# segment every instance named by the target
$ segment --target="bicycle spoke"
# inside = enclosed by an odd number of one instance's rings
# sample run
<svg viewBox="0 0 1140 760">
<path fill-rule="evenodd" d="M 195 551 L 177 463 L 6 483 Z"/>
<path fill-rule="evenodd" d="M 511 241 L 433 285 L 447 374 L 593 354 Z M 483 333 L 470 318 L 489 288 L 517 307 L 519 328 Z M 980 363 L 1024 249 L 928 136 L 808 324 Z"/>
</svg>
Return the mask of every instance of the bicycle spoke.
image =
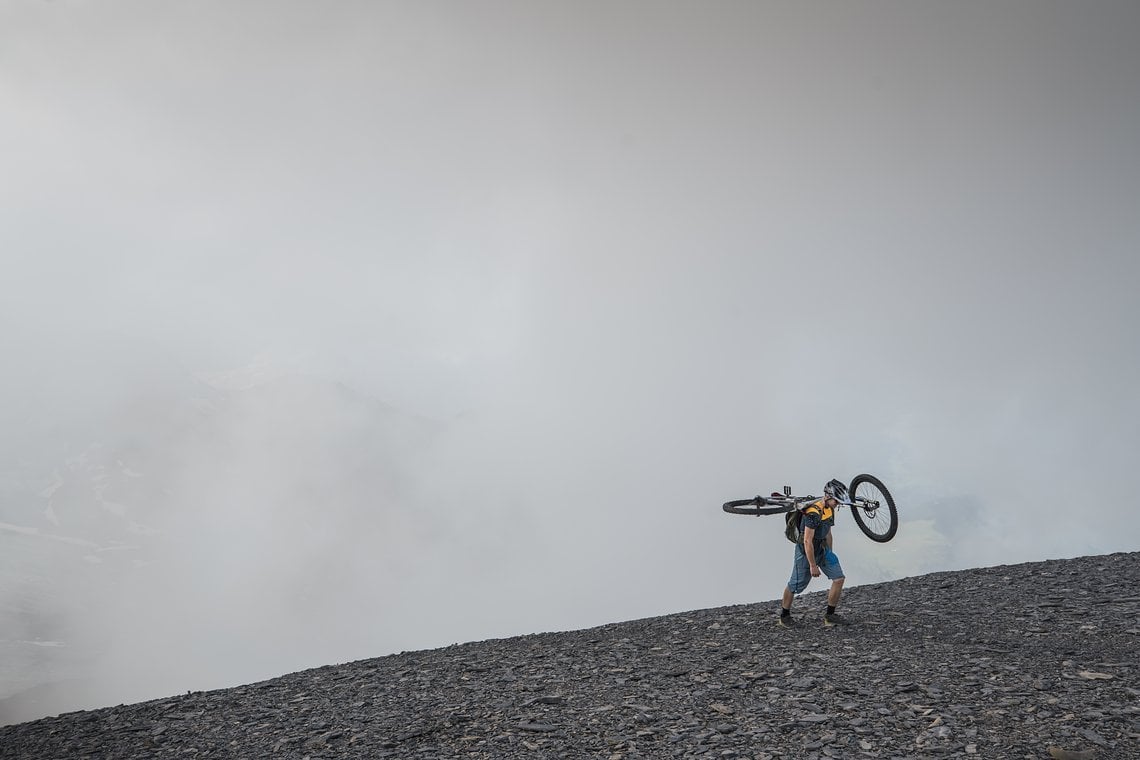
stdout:
<svg viewBox="0 0 1140 760">
<path fill-rule="evenodd" d="M 873 540 L 882 542 L 890 540 L 894 535 L 897 528 L 897 514 L 891 497 L 881 482 L 871 476 L 861 475 L 853 479 L 850 497 L 854 503 L 853 515 L 862 531 Z"/>
</svg>

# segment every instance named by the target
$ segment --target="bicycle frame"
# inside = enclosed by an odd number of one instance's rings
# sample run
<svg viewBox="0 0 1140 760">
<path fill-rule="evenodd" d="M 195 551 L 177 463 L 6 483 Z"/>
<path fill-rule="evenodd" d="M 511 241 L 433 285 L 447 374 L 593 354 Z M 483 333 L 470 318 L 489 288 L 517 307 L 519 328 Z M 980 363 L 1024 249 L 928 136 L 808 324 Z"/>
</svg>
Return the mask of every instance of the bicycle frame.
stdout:
<svg viewBox="0 0 1140 760">
<path fill-rule="evenodd" d="M 895 536 L 898 526 L 897 509 L 890 493 L 878 478 L 868 474 L 861 474 L 852 479 L 845 498 L 837 499 L 836 508 L 849 507 L 861 531 L 871 540 L 882 543 L 889 541 Z M 784 486 L 782 494 L 774 492 L 771 496 L 758 495 L 752 498 L 728 501 L 723 504 L 723 510 L 730 514 L 759 516 L 764 515 L 787 514 L 793 511 L 802 511 L 807 505 L 824 497 L 812 495 L 796 496 L 792 494 L 790 486 Z M 865 495 L 857 495 L 863 486 L 869 486 L 864 491 Z"/>
</svg>

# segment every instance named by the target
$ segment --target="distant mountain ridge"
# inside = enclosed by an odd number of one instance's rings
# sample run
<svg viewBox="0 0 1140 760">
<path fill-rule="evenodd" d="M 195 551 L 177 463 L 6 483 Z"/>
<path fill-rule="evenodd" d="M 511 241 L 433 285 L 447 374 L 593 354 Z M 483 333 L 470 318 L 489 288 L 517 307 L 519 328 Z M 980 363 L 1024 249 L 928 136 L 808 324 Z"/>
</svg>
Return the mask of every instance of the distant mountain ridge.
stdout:
<svg viewBox="0 0 1140 760">
<path fill-rule="evenodd" d="M 821 626 L 822 591 L 798 599 L 799 629 L 775 627 L 775 602 L 694 611 L 574 631 L 531 635 L 400 654 L 299 672 L 255 684 L 67 715 L 0 728 L 0 757 L 27 759 L 92 755 L 111 758 L 173 757 L 207 753 L 234 756 L 470 757 L 487 758 L 582 757 L 635 758 L 694 757 L 753 758 L 938 757 L 1124 759 L 1140 757 L 1140 663 L 1135 656 L 1140 627 L 1140 551 L 939 573 L 852 588 L 842 606 L 854 625 L 829 629 Z"/>
</svg>

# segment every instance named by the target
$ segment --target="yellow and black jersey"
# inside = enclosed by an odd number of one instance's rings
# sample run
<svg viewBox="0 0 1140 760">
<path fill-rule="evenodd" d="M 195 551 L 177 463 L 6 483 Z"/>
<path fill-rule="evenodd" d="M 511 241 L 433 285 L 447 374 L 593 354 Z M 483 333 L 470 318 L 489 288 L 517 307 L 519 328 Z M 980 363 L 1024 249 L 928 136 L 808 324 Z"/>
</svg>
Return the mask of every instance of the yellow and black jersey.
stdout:
<svg viewBox="0 0 1140 760">
<path fill-rule="evenodd" d="M 827 506 L 823 498 L 810 504 L 803 509 L 803 516 L 801 524 L 801 531 L 810 528 L 815 530 L 814 541 L 821 541 L 826 538 L 834 524 L 834 509 Z"/>
</svg>

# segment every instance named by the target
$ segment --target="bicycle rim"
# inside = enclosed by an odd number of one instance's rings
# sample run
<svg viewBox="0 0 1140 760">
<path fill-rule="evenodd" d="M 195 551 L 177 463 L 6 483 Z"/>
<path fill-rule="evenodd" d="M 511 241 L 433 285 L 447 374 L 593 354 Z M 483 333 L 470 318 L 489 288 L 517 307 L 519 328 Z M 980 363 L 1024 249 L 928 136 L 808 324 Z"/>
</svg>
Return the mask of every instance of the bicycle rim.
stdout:
<svg viewBox="0 0 1140 760">
<path fill-rule="evenodd" d="M 892 497 L 881 481 L 871 475 L 860 475 L 852 480 L 849 490 L 851 500 L 856 503 L 851 507 L 853 516 L 862 532 L 870 539 L 877 542 L 887 542 L 896 535 L 898 524 L 897 511 Z"/>
</svg>

